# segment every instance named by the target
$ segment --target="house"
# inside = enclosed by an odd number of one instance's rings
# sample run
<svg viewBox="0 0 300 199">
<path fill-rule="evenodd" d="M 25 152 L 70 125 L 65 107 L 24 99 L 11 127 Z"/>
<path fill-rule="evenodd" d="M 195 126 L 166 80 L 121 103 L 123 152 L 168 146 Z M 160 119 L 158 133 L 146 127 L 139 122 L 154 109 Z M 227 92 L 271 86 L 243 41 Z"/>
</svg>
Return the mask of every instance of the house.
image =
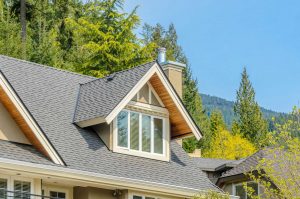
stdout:
<svg viewBox="0 0 300 199">
<path fill-rule="evenodd" d="M 17 198 L 88 199 L 100 198 L 115 199 L 189 198 L 198 192 L 213 190 L 220 191 L 197 166 L 194 162 L 182 149 L 176 140 L 193 135 L 199 140 L 202 134 L 180 100 L 182 93 L 182 70 L 184 65 L 176 62 L 166 61 L 163 49 L 161 49 L 159 63 L 155 61 L 138 66 L 128 70 L 118 72 L 101 79 L 70 72 L 4 56 L 0 56 L 0 198 L 6 198 L 13 197 Z"/>
<path fill-rule="evenodd" d="M 248 174 L 258 175 L 257 167 L 263 159 L 268 162 L 268 167 L 272 167 L 272 176 L 276 176 L 281 179 L 277 182 L 272 181 L 268 178 L 263 177 L 266 181 L 270 183 L 270 187 L 275 190 L 281 191 L 282 189 L 286 189 L 285 185 L 291 190 L 292 194 L 295 198 L 299 198 L 299 177 L 295 177 L 294 175 L 298 176 L 299 167 L 298 163 L 299 157 L 295 157 L 295 161 L 291 161 L 291 154 L 288 155 L 283 152 L 277 151 L 270 148 L 265 148 L 260 150 L 254 154 L 238 162 L 232 169 L 228 170 L 221 174 L 216 183 L 216 185 L 231 195 L 238 196 L 242 199 L 251 198 L 247 194 L 245 189 L 245 185 L 250 187 L 254 190 L 254 194 L 259 196 L 263 198 L 268 198 L 262 185 L 258 184 L 251 179 Z M 271 172 L 263 170 L 262 173 L 266 173 Z M 275 157 L 277 161 L 272 161 Z M 293 190 L 297 190 L 296 192 L 295 194 Z M 278 184 L 281 180 L 283 182 Z"/>
</svg>

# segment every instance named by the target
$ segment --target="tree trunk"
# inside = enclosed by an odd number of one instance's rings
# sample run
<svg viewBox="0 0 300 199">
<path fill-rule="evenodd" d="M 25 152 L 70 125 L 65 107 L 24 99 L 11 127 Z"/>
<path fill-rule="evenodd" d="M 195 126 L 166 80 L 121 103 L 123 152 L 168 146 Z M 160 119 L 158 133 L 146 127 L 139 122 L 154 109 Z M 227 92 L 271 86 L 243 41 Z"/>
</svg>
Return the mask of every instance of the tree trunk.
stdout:
<svg viewBox="0 0 300 199">
<path fill-rule="evenodd" d="M 20 15 L 21 27 L 21 31 L 22 47 L 22 58 L 25 59 L 26 59 L 26 0 L 20 0 Z"/>
</svg>

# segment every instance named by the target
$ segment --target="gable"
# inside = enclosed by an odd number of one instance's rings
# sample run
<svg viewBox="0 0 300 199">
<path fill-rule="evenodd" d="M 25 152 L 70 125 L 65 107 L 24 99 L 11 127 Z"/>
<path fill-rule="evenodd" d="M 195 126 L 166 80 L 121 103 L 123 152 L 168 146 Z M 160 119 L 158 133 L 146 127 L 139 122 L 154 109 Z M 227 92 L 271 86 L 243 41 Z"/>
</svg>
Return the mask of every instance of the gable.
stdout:
<svg viewBox="0 0 300 199">
<path fill-rule="evenodd" d="M 182 102 L 171 84 L 159 65 L 155 61 L 126 71 L 125 70 L 111 76 L 113 77 L 95 80 L 80 86 L 76 108 L 74 116 L 74 122 L 81 127 L 87 127 L 106 122 L 107 124 L 111 123 L 122 109 L 126 107 L 132 99 L 137 98 L 136 94 L 140 91 L 147 82 L 150 82 L 154 90 L 157 94 L 157 98 L 160 99 L 165 108 L 170 112 L 171 130 L 171 138 L 180 138 L 194 135 L 198 140 L 202 137 L 201 133 L 197 126 L 185 108 Z"/>
<path fill-rule="evenodd" d="M 23 134 L 27 139 L 37 150 L 57 164 L 65 165 L 61 159 L 53 147 L 34 120 L 31 115 L 21 101 L 10 84 L 1 71 L 0 72 L 0 102 L 7 111 L 18 126 Z"/>
<path fill-rule="evenodd" d="M 19 127 L 13 119 L 9 113 L 0 101 L 0 139 L 19 143 L 27 144 L 31 144 L 25 136 Z"/>
</svg>

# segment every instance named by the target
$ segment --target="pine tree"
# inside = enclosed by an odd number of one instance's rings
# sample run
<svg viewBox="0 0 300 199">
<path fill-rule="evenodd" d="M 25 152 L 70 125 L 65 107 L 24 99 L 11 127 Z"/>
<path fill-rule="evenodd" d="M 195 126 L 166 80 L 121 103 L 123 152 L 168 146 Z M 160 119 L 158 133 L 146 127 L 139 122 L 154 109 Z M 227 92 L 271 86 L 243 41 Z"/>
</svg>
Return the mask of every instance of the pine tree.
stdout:
<svg viewBox="0 0 300 199">
<path fill-rule="evenodd" d="M 224 118 L 221 111 L 217 109 L 213 111 L 210 116 L 210 130 L 212 135 L 214 135 L 216 132 L 226 129 L 226 124 L 225 126 Z"/>
<path fill-rule="evenodd" d="M 234 105 L 234 111 L 238 119 L 235 123 L 237 124 L 241 135 L 250 141 L 257 146 L 265 145 L 265 140 L 267 132 L 268 133 L 266 120 L 263 117 L 262 113 L 258 104 L 255 100 L 255 92 L 250 81 L 247 73 L 246 68 L 244 68 L 240 85 L 239 89 L 237 92 L 236 101 Z"/>
</svg>

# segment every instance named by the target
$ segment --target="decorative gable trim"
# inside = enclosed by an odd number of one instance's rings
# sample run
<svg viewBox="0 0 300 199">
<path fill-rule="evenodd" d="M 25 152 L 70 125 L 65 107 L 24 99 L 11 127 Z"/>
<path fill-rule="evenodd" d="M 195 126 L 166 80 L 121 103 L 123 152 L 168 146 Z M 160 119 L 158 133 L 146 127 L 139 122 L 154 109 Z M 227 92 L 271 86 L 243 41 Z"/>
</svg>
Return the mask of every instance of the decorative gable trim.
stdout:
<svg viewBox="0 0 300 199">
<path fill-rule="evenodd" d="M 134 96 L 142 87 L 145 84 L 150 80 L 152 76 L 157 75 L 157 76 L 160 80 L 168 92 L 170 96 L 183 118 L 187 123 L 191 131 L 198 140 L 202 137 L 201 133 L 199 129 L 185 108 L 182 102 L 173 87 L 157 62 L 150 69 L 143 77 L 133 88 L 123 99 L 115 108 L 105 119 L 105 121 L 109 124 L 111 123 L 121 110 L 125 108 L 125 107 L 131 100 Z"/>
<path fill-rule="evenodd" d="M 2 72 L 0 70 L 0 100 L 5 101 L 4 106 L 8 107 L 9 106 L 11 110 L 8 110 L 12 115 L 29 141 L 31 141 L 36 148 L 41 152 L 52 160 L 55 164 L 65 165 L 65 164 L 48 139 L 42 131 L 30 113 L 22 102 L 19 97 Z"/>
</svg>

